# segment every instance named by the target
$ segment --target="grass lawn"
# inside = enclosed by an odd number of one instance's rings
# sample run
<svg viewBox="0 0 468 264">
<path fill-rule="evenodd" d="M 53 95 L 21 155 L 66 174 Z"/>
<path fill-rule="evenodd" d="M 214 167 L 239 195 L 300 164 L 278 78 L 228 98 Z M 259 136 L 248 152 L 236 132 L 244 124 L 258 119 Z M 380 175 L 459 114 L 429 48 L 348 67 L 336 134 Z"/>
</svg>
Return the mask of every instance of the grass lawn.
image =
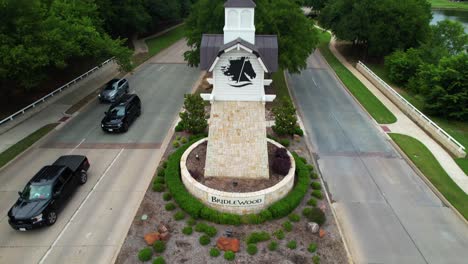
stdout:
<svg viewBox="0 0 468 264">
<path fill-rule="evenodd" d="M 275 92 L 277 96 L 274 102 L 278 102 L 283 98 L 291 99 L 286 83 L 283 71 L 281 68 L 280 70 L 279 70 L 273 74 L 272 78 L 273 80 L 272 84 L 274 88 Z"/>
<path fill-rule="evenodd" d="M 448 175 L 425 145 L 416 139 L 405 135 L 390 133 L 390 137 L 396 142 L 405 153 L 421 171 L 455 208 L 468 220 L 468 195 L 461 189 L 458 186 Z"/>
<path fill-rule="evenodd" d="M 455 121 L 451 120 L 447 120 L 443 118 L 438 117 L 430 116 L 431 119 L 448 133 L 467 149 L 468 149 L 468 122 Z M 388 72 L 382 64 L 378 64 L 366 63 L 366 67 L 367 66 L 383 80 L 393 87 L 396 91 L 412 104 L 421 111 L 424 109 L 424 101 L 422 96 L 409 92 L 403 89 L 395 88 L 397 86 L 391 82 L 388 77 Z M 464 172 L 468 175 L 468 157 L 466 158 L 459 158 L 455 159 L 458 165 L 462 168 Z"/>
<path fill-rule="evenodd" d="M 378 123 L 383 124 L 388 124 L 396 122 L 396 118 L 374 95 L 336 58 L 328 48 L 328 44 L 330 40 L 330 34 L 326 32 L 321 32 L 319 36 L 320 42 L 319 48 L 322 54 L 336 73 L 341 80 L 351 92 Z"/>
<path fill-rule="evenodd" d="M 136 67 L 144 62 L 164 49 L 167 48 L 184 37 L 184 26 L 182 25 L 167 32 L 162 35 L 146 40 L 146 43 L 148 47 L 148 53 L 140 53 L 132 56 L 132 64 Z"/>
<path fill-rule="evenodd" d="M 25 150 L 32 145 L 37 141 L 48 133 L 58 125 L 58 123 L 51 123 L 53 124 L 48 124 L 29 135 L 0 154 L 0 168 L 20 154 Z"/>
<path fill-rule="evenodd" d="M 433 8 L 449 9 L 453 9 L 468 10 L 468 2 L 454 2 L 447 0 L 431 0 L 428 2 L 430 2 Z"/>
</svg>

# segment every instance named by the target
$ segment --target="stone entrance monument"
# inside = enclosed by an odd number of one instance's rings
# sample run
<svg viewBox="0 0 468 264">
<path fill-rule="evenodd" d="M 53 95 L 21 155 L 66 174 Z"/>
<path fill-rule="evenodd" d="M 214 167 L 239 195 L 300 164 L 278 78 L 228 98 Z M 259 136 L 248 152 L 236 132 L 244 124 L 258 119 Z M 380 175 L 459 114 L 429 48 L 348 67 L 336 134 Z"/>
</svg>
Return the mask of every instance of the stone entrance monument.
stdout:
<svg viewBox="0 0 468 264">
<path fill-rule="evenodd" d="M 265 103 L 275 100 L 275 95 L 265 95 L 265 86 L 271 84 L 272 80 L 264 79 L 265 73 L 271 73 L 278 70 L 278 50 L 277 37 L 270 35 L 255 35 L 254 15 L 255 11 L 255 3 L 251 0 L 227 0 L 225 4 L 225 18 L 224 35 L 204 34 L 201 43 L 201 68 L 214 74 L 207 81 L 214 86 L 211 94 L 200 94 L 203 99 L 211 102 L 211 111 L 209 123 L 209 137 L 195 143 L 184 152 L 180 162 L 182 182 L 190 193 L 208 206 L 220 211 L 238 214 L 258 213 L 285 196 L 292 188 L 294 184 L 295 163 L 292 155 L 288 152 L 291 164 L 288 174 L 279 182 L 270 187 L 258 188 L 252 192 L 232 192 L 211 188 L 193 178 L 187 167 L 187 161 L 190 153 L 199 146 L 207 141 L 204 177 L 217 180 L 232 179 L 232 184 L 258 180 L 263 181 L 269 179 L 268 149 L 267 144 L 273 144 L 277 149 L 283 146 L 266 138 Z"/>
<path fill-rule="evenodd" d="M 209 135 L 205 173 L 205 177 L 227 177 L 245 179 L 264 179 L 269 177 L 265 113 L 265 102 L 271 101 L 276 97 L 272 95 L 265 95 L 264 86 L 270 84 L 272 80 L 264 79 L 265 73 L 275 72 L 278 68 L 277 62 L 278 54 L 277 37 L 269 35 L 255 35 L 254 14 L 255 3 L 250 0 L 228 0 L 225 4 L 225 18 L 224 35 L 203 35 L 201 46 L 201 68 L 213 73 L 213 78 L 208 80 L 213 86 L 212 94 L 201 94 L 202 98 L 211 102 L 211 113 L 209 123 Z"/>
</svg>

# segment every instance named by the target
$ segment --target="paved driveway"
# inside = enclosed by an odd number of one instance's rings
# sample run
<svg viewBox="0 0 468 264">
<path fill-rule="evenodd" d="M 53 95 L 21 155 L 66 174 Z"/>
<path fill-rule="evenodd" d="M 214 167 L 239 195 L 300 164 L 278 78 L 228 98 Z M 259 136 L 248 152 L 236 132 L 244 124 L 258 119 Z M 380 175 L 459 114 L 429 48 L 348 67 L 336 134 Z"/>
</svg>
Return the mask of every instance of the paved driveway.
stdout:
<svg viewBox="0 0 468 264">
<path fill-rule="evenodd" d="M 362 110 L 337 79 L 319 53 L 315 52 L 308 60 L 308 67 L 299 74 L 287 74 L 287 80 L 297 102 L 309 140 L 318 156 L 318 164 L 332 198 L 334 207 L 356 263 L 468 263 L 468 226 L 440 201 L 389 143 L 387 138 L 379 129 L 371 118 Z"/>
<path fill-rule="evenodd" d="M 160 64 L 157 60 L 144 66 L 128 78 L 132 92 L 138 94 L 142 100 L 143 113 L 125 134 L 104 134 L 100 128 L 100 121 L 108 106 L 94 101 L 89 105 L 76 117 L 59 130 L 52 133 L 37 146 L 0 172 L 0 250 L 0 263 L 85 263 L 110 263 L 117 252 L 125 237 L 162 154 L 161 146 L 183 103 L 183 95 L 190 92 L 201 72 L 197 69 L 188 67 L 182 64 Z M 52 163 L 58 156 L 71 153 L 88 155 L 91 163 L 88 182 L 79 189 L 72 198 L 54 226 L 23 233 L 12 230 L 7 223 L 7 211 L 17 198 L 17 193 L 25 184 L 43 165 Z"/>
</svg>

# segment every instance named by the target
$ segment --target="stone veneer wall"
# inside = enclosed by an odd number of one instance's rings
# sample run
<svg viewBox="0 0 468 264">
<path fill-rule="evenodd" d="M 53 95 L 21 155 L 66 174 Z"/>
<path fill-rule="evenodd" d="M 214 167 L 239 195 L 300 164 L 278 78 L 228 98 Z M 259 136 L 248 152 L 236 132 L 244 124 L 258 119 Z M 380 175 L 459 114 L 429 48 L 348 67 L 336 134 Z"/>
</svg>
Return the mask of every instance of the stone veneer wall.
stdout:
<svg viewBox="0 0 468 264">
<path fill-rule="evenodd" d="M 265 113 L 265 105 L 261 102 L 235 101 L 214 101 L 211 106 L 211 111 L 209 123 L 209 139 L 207 149 L 207 157 L 205 169 L 205 177 L 259 178 L 268 178 L 269 176 Z"/>
<path fill-rule="evenodd" d="M 226 192 L 213 189 L 201 184 L 192 177 L 189 172 L 186 165 L 187 159 L 190 153 L 199 145 L 209 139 L 204 138 L 190 146 L 184 153 L 180 161 L 181 177 L 183 183 L 189 192 L 207 206 L 222 212 L 238 214 L 243 215 L 247 214 L 258 213 L 267 208 L 275 202 L 285 197 L 290 192 L 294 185 L 295 173 L 296 167 L 294 158 L 288 151 L 288 155 L 291 160 L 291 167 L 288 173 L 280 182 L 273 186 L 266 189 L 254 192 L 241 193 L 233 192 Z M 210 203 L 208 198 L 213 195 L 223 199 L 238 199 L 247 200 L 251 198 L 256 199 L 262 197 L 264 203 L 248 206 L 235 206 Z M 283 146 L 272 140 L 268 139 L 267 141 L 283 149 Z"/>
</svg>

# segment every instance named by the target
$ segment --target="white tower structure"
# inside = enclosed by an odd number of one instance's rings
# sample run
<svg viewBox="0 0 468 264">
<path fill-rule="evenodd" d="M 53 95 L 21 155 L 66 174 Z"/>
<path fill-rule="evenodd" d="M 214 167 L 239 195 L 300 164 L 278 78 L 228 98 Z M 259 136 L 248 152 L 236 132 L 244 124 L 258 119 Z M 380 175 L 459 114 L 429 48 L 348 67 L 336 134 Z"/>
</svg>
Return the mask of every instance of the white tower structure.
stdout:
<svg viewBox="0 0 468 264">
<path fill-rule="evenodd" d="M 238 38 L 240 38 L 254 45 L 255 45 L 255 29 L 254 20 L 255 4 L 250 0 L 234 0 L 225 2 L 225 16 L 224 37 L 224 45 Z"/>
</svg>

